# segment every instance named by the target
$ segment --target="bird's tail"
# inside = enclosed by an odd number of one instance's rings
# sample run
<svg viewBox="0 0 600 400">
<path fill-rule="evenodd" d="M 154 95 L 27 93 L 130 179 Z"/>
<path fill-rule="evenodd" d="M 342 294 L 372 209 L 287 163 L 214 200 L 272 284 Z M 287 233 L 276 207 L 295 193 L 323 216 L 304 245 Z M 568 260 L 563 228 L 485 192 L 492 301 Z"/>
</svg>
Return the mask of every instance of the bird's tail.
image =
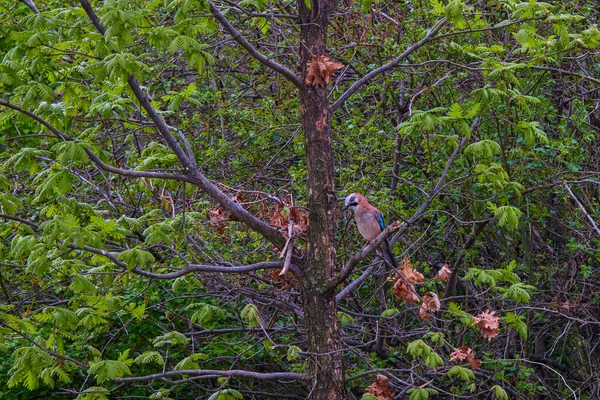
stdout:
<svg viewBox="0 0 600 400">
<path fill-rule="evenodd" d="M 389 241 L 386 239 L 382 244 L 380 247 L 381 251 L 380 250 L 380 255 L 390 267 L 392 267 L 394 271 L 397 270 L 397 264 L 393 255 Z"/>
</svg>

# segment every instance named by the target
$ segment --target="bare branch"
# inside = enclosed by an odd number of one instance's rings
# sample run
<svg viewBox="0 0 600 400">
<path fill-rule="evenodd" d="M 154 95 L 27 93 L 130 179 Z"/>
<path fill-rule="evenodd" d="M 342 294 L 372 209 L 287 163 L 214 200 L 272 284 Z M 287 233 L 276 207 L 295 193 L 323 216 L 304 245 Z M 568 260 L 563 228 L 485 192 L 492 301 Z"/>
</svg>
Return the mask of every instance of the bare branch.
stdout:
<svg viewBox="0 0 600 400">
<path fill-rule="evenodd" d="M 34 1 L 28 0 L 21 0 L 22 2 L 28 6 L 31 10 L 33 12 L 36 14 L 40 14 L 40 13 L 36 6 L 33 2 Z"/>
<path fill-rule="evenodd" d="M 415 51 L 432 40 L 439 31 L 445 24 L 446 20 L 443 18 L 432 27 L 424 38 L 409 47 L 398 57 L 386 64 L 370 72 L 357 81 L 343 93 L 341 97 L 331 105 L 331 112 L 333 112 L 339 108 L 351 95 L 363 85 L 378 75 L 394 68 L 403 60 Z"/>
<path fill-rule="evenodd" d="M 339 273 L 330 281 L 325 285 L 325 290 L 327 290 L 335 287 L 344 281 L 353 271 L 356 265 L 382 244 L 390 233 L 400 228 L 400 224 L 396 221 L 388 226 L 374 239 L 366 246 L 352 256 Z"/>
<path fill-rule="evenodd" d="M 128 76 L 128 84 L 134 93 L 140 104 L 146 111 L 152 120 L 158 131 L 169 147 L 175 154 L 179 161 L 186 171 L 187 181 L 201 187 L 210 196 L 237 219 L 253 230 L 259 233 L 271 242 L 279 246 L 283 246 L 285 240 L 279 232 L 265 222 L 257 218 L 244 209 L 241 205 L 234 201 L 221 191 L 209 180 L 205 177 L 195 165 L 194 161 L 188 157 L 183 149 L 172 134 L 169 127 L 152 106 L 150 99 L 144 94 L 137 79 L 133 76 Z M 87 0 L 79 0 L 81 4 L 92 23 L 101 34 L 105 34 L 105 29 Z"/>
<path fill-rule="evenodd" d="M 115 382 L 120 383 L 128 382 L 149 381 L 171 377 L 177 377 L 185 375 L 200 377 L 212 378 L 217 376 L 228 377 L 235 377 L 248 378 L 262 380 L 298 380 L 305 381 L 309 379 L 307 375 L 298 373 L 288 372 L 283 372 L 261 373 L 243 370 L 181 370 L 179 371 L 172 371 L 149 375 L 144 376 L 121 378 L 115 379 Z"/>
<path fill-rule="evenodd" d="M 273 262 L 264 262 L 242 266 L 224 266 L 206 265 L 192 264 L 185 268 L 169 273 L 162 274 L 149 272 L 136 267 L 131 270 L 135 274 L 155 279 L 173 279 L 195 272 L 239 273 L 251 272 L 262 269 L 277 269 L 283 267 L 283 262 L 277 261 Z M 116 255 L 108 251 L 88 246 L 79 246 L 73 243 L 67 244 L 71 249 L 83 250 L 109 258 L 114 264 L 126 270 L 128 269 L 128 264 L 118 259 Z"/>
<path fill-rule="evenodd" d="M 596 83 L 596 84 L 600 85 L 600 79 L 595 78 L 590 76 L 577 73 L 561 69 L 551 67 L 541 66 L 531 66 L 532 69 L 543 70 L 557 73 L 565 75 L 573 76 Z"/>
<path fill-rule="evenodd" d="M 275 269 L 282 268 L 284 264 L 283 262 L 276 261 L 274 262 L 264 262 L 242 266 L 223 266 L 203 265 L 193 264 L 186 268 L 171 273 L 161 274 L 153 273 L 136 268 L 131 271 L 139 275 L 156 279 L 173 279 L 194 272 L 206 272 L 229 273 L 241 273 L 250 272 L 262 269 Z"/>
<path fill-rule="evenodd" d="M 571 196 L 592 226 L 596 234 L 600 237 L 600 230 L 597 226 L 595 222 L 582 204 L 572 191 L 569 186 L 568 183 L 564 183 L 563 187 L 564 187 L 565 191 Z"/>
<path fill-rule="evenodd" d="M 183 175 L 146 171 L 136 171 L 123 169 L 111 166 L 105 163 L 94 153 L 91 150 L 83 148 L 90 159 L 100 168 L 105 171 L 128 177 L 162 179 L 171 180 L 193 182 L 190 178 Z M 41 124 L 60 139 L 66 141 L 75 141 L 75 138 L 61 132 L 45 120 L 32 112 L 25 110 L 16 105 L 7 102 L 0 99 L 0 105 L 17 111 L 27 116 Z"/>
<path fill-rule="evenodd" d="M 34 223 L 30 221 L 16 216 L 12 216 L 7 214 L 0 213 L 0 218 L 11 220 L 25 224 L 35 229 L 39 228 L 38 224 Z"/>
<path fill-rule="evenodd" d="M 262 54 L 244 38 L 238 30 L 232 25 L 212 2 L 208 1 L 211 13 L 242 47 L 244 47 L 248 53 L 258 61 L 264 65 L 283 75 L 302 92 L 306 89 L 300 77 L 286 67 L 267 57 Z"/>
<path fill-rule="evenodd" d="M 336 302 L 340 301 L 344 298 L 356 288 L 360 286 L 372 273 L 376 267 L 376 263 L 374 263 L 368 267 L 359 278 L 356 279 L 349 284 L 342 290 L 336 296 Z"/>
<path fill-rule="evenodd" d="M 411 218 L 402 225 L 399 231 L 390 241 L 390 245 L 393 246 L 402 236 L 405 231 L 424 214 L 431 203 L 441 190 L 443 186 L 443 183 L 449 171 L 450 166 L 458 154 L 460 150 L 466 141 L 467 137 L 463 137 L 458 146 L 454 151 L 448 160 L 444 169 L 436 185 L 425 200 Z"/>
</svg>

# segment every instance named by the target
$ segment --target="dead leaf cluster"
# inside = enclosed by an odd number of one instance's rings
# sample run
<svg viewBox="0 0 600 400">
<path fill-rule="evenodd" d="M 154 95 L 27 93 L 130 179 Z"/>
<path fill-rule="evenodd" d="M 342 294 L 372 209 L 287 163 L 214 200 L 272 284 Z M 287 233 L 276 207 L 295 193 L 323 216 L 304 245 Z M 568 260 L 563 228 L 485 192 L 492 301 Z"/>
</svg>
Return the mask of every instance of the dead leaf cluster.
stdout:
<svg viewBox="0 0 600 400">
<path fill-rule="evenodd" d="M 389 378 L 383 375 L 377 375 L 375 381 L 370 386 L 365 389 L 365 392 L 370 394 L 376 397 L 381 400 L 392 400 L 393 395 L 390 391 L 388 386 Z"/>
<path fill-rule="evenodd" d="M 562 312 L 567 313 L 571 311 L 581 307 L 582 306 L 579 300 L 569 300 L 571 299 L 564 301 L 556 301 L 556 305 L 558 310 Z"/>
<path fill-rule="evenodd" d="M 441 304 L 439 298 L 437 294 L 433 292 L 429 292 L 423 297 L 423 301 L 421 305 L 420 312 L 420 317 L 425 321 L 430 320 L 430 313 L 439 311 L 441 308 Z"/>
<path fill-rule="evenodd" d="M 440 281 L 447 282 L 449 279 L 452 271 L 451 270 L 448 264 L 445 264 L 439 271 L 437 276 L 435 278 L 436 281 Z"/>
<path fill-rule="evenodd" d="M 420 302 L 420 299 L 415 290 L 414 284 L 423 282 L 424 276 L 419 272 L 412 268 L 411 264 L 408 258 L 405 258 L 394 278 L 389 279 L 396 282 L 395 283 L 392 290 L 397 299 L 410 303 Z"/>
<path fill-rule="evenodd" d="M 274 270 L 269 274 L 269 278 L 272 282 L 274 287 L 279 290 L 284 291 L 289 291 L 295 288 L 299 287 L 299 284 L 291 272 L 289 271 L 282 275 L 280 273 L 278 270 Z"/>
<path fill-rule="evenodd" d="M 495 311 L 490 312 L 489 309 L 484 312 L 474 317 L 473 318 L 475 325 L 480 329 L 483 334 L 485 339 L 491 340 L 493 338 L 497 336 L 499 332 L 499 317 L 495 316 Z"/>
<path fill-rule="evenodd" d="M 454 348 L 450 355 L 450 361 L 461 361 L 466 360 L 470 364 L 472 369 L 478 369 L 481 364 L 481 360 L 475 358 L 476 353 L 472 349 L 467 346 L 463 345 L 458 348 Z"/>
<path fill-rule="evenodd" d="M 224 209 L 220 207 L 218 208 L 213 207 L 208 211 L 207 216 L 210 222 L 210 225 L 216 228 L 219 235 L 223 235 L 224 234 L 227 223 L 226 213 Z"/>
<path fill-rule="evenodd" d="M 344 67 L 343 64 L 330 60 L 329 56 L 321 54 L 319 55 L 313 55 L 311 59 L 307 63 L 307 73 L 305 81 L 306 85 L 325 88 L 325 84 L 329 82 L 331 77 L 335 72 L 337 70 Z"/>
<path fill-rule="evenodd" d="M 270 222 L 271 225 L 279 228 L 284 236 L 288 237 L 290 232 L 293 236 L 306 233 L 308 226 L 308 215 L 306 211 L 301 208 L 294 206 L 294 203 L 287 204 L 282 201 L 275 208 L 271 215 Z"/>
</svg>

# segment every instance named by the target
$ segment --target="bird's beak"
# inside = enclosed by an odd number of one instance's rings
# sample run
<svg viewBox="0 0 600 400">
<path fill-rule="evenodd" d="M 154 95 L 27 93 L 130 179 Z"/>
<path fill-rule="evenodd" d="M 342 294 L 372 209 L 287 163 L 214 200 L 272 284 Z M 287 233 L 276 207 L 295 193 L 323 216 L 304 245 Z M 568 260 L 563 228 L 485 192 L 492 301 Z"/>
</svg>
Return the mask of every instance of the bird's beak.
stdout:
<svg viewBox="0 0 600 400">
<path fill-rule="evenodd" d="M 349 208 L 349 205 L 344 205 L 344 208 L 343 206 L 342 211 L 344 211 Z"/>
</svg>

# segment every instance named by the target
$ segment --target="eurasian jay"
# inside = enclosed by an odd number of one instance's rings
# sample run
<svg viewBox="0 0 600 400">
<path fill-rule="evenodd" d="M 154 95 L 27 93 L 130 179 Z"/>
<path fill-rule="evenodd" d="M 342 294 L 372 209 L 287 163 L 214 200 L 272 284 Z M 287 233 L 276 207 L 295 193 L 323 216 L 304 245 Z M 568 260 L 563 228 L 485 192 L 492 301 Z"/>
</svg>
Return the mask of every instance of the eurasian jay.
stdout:
<svg viewBox="0 0 600 400">
<path fill-rule="evenodd" d="M 344 206 L 342 212 L 349 208 L 353 210 L 357 226 L 360 233 L 367 241 L 373 240 L 384 230 L 385 226 L 381 212 L 375 207 L 369 204 L 368 200 L 360 194 L 356 193 L 352 193 L 346 197 Z M 377 253 L 385 260 L 387 264 L 396 269 L 397 265 L 391 251 L 389 241 L 386 239 L 377 250 Z"/>
</svg>

